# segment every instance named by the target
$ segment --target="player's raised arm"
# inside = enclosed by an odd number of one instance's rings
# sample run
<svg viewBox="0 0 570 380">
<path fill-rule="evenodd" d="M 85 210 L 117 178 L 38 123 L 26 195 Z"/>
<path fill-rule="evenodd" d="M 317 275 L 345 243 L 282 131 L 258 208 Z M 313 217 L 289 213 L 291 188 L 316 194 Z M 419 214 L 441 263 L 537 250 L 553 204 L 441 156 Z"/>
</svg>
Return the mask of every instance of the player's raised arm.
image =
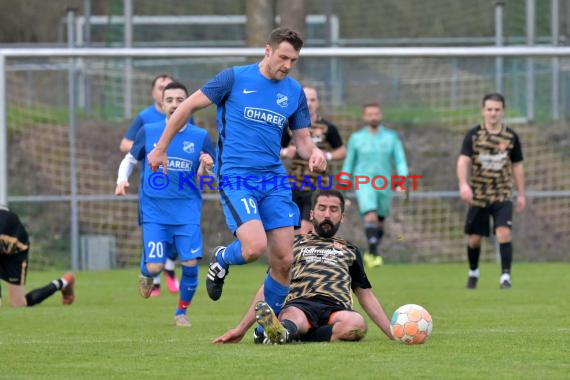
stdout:
<svg viewBox="0 0 570 380">
<path fill-rule="evenodd" d="M 166 175 L 167 172 L 167 158 L 166 151 L 170 143 L 178 131 L 184 127 L 192 114 L 196 111 L 206 107 L 212 104 L 209 98 L 203 94 L 201 90 L 198 90 L 185 100 L 176 110 L 168 120 L 166 128 L 164 131 L 155 147 L 148 156 L 148 164 L 152 171 L 158 170 L 159 166 L 163 164 L 163 170 Z"/>
</svg>

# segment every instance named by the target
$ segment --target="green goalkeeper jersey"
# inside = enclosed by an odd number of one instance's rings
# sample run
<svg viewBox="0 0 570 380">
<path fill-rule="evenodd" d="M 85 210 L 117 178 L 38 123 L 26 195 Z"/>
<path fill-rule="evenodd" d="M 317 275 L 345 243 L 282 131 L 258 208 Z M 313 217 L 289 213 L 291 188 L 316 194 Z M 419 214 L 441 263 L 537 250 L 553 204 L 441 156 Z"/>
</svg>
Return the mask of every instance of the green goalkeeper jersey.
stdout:
<svg viewBox="0 0 570 380">
<path fill-rule="evenodd" d="M 348 143 L 347 155 L 341 172 L 351 173 L 353 180 L 355 175 L 367 176 L 371 179 L 375 176 L 380 175 L 385 176 L 389 181 L 391 175 L 396 174 L 402 176 L 408 176 L 408 167 L 402 142 L 396 132 L 381 125 L 378 129 L 376 133 L 372 133 L 368 127 L 363 128 L 350 136 Z"/>
</svg>

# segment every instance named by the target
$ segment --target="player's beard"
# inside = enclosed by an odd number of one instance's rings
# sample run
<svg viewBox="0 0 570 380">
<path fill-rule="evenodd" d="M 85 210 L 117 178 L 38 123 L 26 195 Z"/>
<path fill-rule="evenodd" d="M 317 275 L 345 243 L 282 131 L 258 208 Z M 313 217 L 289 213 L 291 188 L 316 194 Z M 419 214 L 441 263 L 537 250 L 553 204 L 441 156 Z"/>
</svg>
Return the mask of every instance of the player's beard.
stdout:
<svg viewBox="0 0 570 380">
<path fill-rule="evenodd" d="M 380 121 L 378 120 L 374 120 L 370 122 L 369 125 L 372 129 L 377 129 L 379 127 L 380 123 Z"/>
<path fill-rule="evenodd" d="M 313 220 L 313 224 L 315 231 L 317 234 L 319 236 L 327 238 L 330 238 L 334 236 L 338 230 L 340 226 L 340 222 L 336 224 L 333 224 L 333 222 L 327 219 L 326 219 L 320 222 L 316 221 L 318 220 Z"/>
</svg>

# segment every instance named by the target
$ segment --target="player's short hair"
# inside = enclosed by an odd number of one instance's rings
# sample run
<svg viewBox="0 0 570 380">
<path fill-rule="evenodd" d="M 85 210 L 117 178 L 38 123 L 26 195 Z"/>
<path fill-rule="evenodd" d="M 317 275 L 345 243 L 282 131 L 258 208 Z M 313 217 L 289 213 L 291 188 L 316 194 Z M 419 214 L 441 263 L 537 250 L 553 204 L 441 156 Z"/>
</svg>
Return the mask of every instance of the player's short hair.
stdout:
<svg viewBox="0 0 570 380">
<path fill-rule="evenodd" d="M 341 192 L 339 190 L 333 189 L 320 189 L 315 191 L 312 197 L 312 209 L 314 210 L 316 206 L 319 197 L 323 196 L 330 197 L 335 197 L 339 199 L 341 204 L 341 211 L 344 212 L 345 208 L 345 199 Z"/>
<path fill-rule="evenodd" d="M 161 73 L 154 77 L 151 84 L 151 89 L 154 89 L 154 87 L 159 79 L 169 79 L 173 81 L 175 81 L 175 79 L 170 75 L 165 73 Z"/>
<path fill-rule="evenodd" d="M 289 28 L 283 27 L 274 29 L 271 33 L 269 37 L 267 43 L 273 47 L 277 46 L 283 42 L 288 42 L 293 46 L 296 51 L 300 51 L 303 46 L 303 41 L 300 35 L 295 31 Z"/>
<path fill-rule="evenodd" d="M 506 104 L 505 99 L 503 95 L 499 93 L 488 93 L 490 94 L 486 94 L 483 98 L 482 103 L 483 108 L 485 106 L 485 102 L 488 100 L 494 101 L 501 102 L 503 106 L 503 108 L 506 108 Z"/>
<path fill-rule="evenodd" d="M 380 109 L 380 104 L 376 102 L 368 102 L 370 103 L 365 103 L 362 108 L 362 111 L 366 110 L 368 108 L 376 108 Z"/>
<path fill-rule="evenodd" d="M 188 90 L 182 83 L 174 81 L 169 83 L 165 86 L 165 87 L 163 91 L 163 96 L 164 98 L 164 94 L 167 90 L 174 89 L 180 89 L 184 91 L 187 97 L 188 95 Z"/>
<path fill-rule="evenodd" d="M 318 90 L 316 89 L 317 88 L 311 85 L 304 85 L 302 86 L 303 90 L 308 89 L 314 90 L 314 91 L 318 93 Z"/>
</svg>

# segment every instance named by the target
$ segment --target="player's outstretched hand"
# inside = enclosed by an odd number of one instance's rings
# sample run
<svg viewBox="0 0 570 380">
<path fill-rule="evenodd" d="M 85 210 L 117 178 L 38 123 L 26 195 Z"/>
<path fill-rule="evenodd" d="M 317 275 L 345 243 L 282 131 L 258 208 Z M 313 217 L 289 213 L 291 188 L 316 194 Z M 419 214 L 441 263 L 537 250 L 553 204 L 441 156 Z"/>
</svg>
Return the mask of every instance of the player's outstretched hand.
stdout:
<svg viewBox="0 0 570 380">
<path fill-rule="evenodd" d="M 212 343 L 216 344 L 235 343 L 239 343 L 243 338 L 245 334 L 245 332 L 243 332 L 236 328 L 230 330 L 221 336 L 213 340 Z"/>
<path fill-rule="evenodd" d="M 460 188 L 460 196 L 461 200 L 469 204 L 471 204 L 473 200 L 473 194 L 471 189 L 469 185 L 461 185 Z"/>
<path fill-rule="evenodd" d="M 319 149 L 313 149 L 312 153 L 309 159 L 309 170 L 313 172 L 324 173 L 327 167 L 327 161 L 325 155 L 323 151 Z"/>
<path fill-rule="evenodd" d="M 126 189 L 127 188 L 130 186 L 128 181 L 124 181 L 117 184 L 117 185 L 115 189 L 115 195 L 120 196 L 124 196 L 127 194 Z"/>
<path fill-rule="evenodd" d="M 154 148 L 147 156 L 148 164 L 150 168 L 155 173 L 162 164 L 163 170 L 164 174 L 167 174 L 168 161 L 167 157 L 166 152 L 161 149 Z"/>
</svg>

